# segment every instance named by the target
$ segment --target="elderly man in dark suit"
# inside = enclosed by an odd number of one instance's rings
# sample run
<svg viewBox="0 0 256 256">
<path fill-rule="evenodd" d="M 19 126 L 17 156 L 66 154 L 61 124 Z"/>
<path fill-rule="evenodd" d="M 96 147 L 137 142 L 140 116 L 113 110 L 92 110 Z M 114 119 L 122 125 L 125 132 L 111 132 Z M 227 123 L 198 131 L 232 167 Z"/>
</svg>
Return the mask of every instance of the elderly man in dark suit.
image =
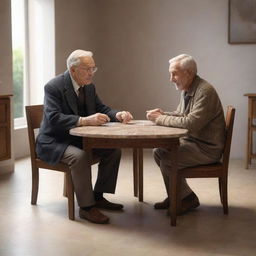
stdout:
<svg viewBox="0 0 256 256">
<path fill-rule="evenodd" d="M 36 149 L 38 157 L 48 163 L 53 165 L 62 162 L 68 164 L 71 170 L 76 197 L 80 208 L 79 216 L 91 222 L 103 224 L 109 222 L 109 218 L 98 210 L 98 208 L 114 210 L 121 210 L 123 205 L 110 202 L 103 197 L 103 193 L 114 193 L 116 184 L 121 154 L 120 149 L 94 149 L 93 154 L 100 158 L 97 179 L 93 190 L 91 178 L 91 169 L 86 152 L 82 148 L 82 138 L 70 135 L 69 130 L 77 126 L 96 126 L 104 124 L 109 121 L 126 123 L 134 117 L 127 111 L 116 111 L 103 104 L 96 92 L 95 86 L 92 82 L 93 76 L 97 69 L 91 51 L 76 50 L 70 54 L 67 60 L 67 64 L 68 70 L 54 78 L 45 85 L 44 116 L 37 139 L 37 145 Z"/>
<path fill-rule="evenodd" d="M 185 128 L 189 131 L 188 136 L 180 139 L 180 146 L 178 150 L 178 169 L 205 164 L 210 164 L 219 161 L 222 155 L 224 145 L 225 133 L 225 123 L 222 105 L 217 93 L 212 85 L 197 75 L 197 66 L 195 60 L 190 56 L 186 54 L 182 54 L 169 60 L 170 81 L 174 84 L 177 90 L 181 90 L 181 99 L 176 111 L 172 112 L 165 112 L 159 108 L 147 111 L 147 118 L 158 125 Z M 167 192 L 169 187 L 169 172 L 171 164 L 170 157 L 170 152 L 165 149 L 159 148 L 154 150 L 154 157 L 161 170 Z M 184 213 L 199 206 L 199 200 L 195 193 L 191 190 L 185 179 L 182 179 L 181 196 L 182 201 L 180 214 Z M 165 200 L 154 205 L 155 209 L 169 209 L 169 200 L 167 197 Z"/>
</svg>

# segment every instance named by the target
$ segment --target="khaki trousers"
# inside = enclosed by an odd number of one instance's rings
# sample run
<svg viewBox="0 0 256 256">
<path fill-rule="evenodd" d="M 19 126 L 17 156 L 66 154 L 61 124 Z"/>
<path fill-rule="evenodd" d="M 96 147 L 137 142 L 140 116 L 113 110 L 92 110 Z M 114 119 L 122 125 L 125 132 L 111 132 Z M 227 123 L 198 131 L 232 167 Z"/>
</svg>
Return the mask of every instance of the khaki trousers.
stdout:
<svg viewBox="0 0 256 256">
<path fill-rule="evenodd" d="M 214 158 L 211 158 L 203 153 L 200 149 L 195 143 L 187 141 L 180 140 L 180 145 L 178 149 L 178 157 L 177 162 L 178 166 L 178 170 L 188 167 L 192 167 L 193 166 L 213 163 L 218 160 Z M 157 148 L 153 150 L 153 154 L 155 161 L 160 168 L 163 178 L 166 189 L 168 196 L 169 190 L 169 182 L 170 168 L 172 164 L 170 158 L 171 152 L 166 149 L 162 148 Z M 181 189 L 180 191 L 182 200 L 184 198 L 192 192 L 192 190 L 189 186 L 185 178 L 181 179 Z"/>
</svg>

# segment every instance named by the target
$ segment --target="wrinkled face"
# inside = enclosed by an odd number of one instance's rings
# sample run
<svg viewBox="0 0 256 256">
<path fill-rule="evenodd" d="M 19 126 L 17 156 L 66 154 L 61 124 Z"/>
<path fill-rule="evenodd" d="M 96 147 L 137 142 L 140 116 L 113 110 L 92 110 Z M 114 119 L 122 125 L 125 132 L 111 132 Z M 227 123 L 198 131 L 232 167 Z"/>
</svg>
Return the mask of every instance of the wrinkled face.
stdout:
<svg viewBox="0 0 256 256">
<path fill-rule="evenodd" d="M 186 70 L 182 70 L 184 69 L 180 68 L 178 63 L 171 63 L 169 68 L 170 76 L 170 81 L 175 84 L 177 90 L 182 90 L 187 91 L 189 88 L 191 80 L 191 74 Z"/>
<path fill-rule="evenodd" d="M 95 63 L 92 57 L 87 56 L 85 57 L 80 57 L 80 62 L 78 66 L 72 66 L 70 69 L 71 74 L 73 79 L 77 82 L 78 85 L 87 85 L 92 83 L 92 79 L 94 75 L 95 71 Z"/>
</svg>

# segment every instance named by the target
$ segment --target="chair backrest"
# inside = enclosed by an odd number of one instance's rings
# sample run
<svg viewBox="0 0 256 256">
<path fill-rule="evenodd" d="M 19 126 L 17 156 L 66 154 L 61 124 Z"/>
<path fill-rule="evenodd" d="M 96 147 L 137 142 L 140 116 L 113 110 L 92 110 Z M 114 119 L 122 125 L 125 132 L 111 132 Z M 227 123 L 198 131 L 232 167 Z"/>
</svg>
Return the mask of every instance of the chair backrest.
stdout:
<svg viewBox="0 0 256 256">
<path fill-rule="evenodd" d="M 37 157 L 36 155 L 35 144 L 36 146 L 35 139 L 35 129 L 38 129 L 40 126 L 43 116 L 43 105 L 30 105 L 32 106 L 27 106 L 25 107 L 26 111 L 26 113 L 28 132 L 29 142 L 30 146 L 31 160 L 33 160 Z"/>
<path fill-rule="evenodd" d="M 235 108 L 231 106 L 229 106 L 227 107 L 226 120 L 226 135 L 224 148 L 223 155 L 223 164 L 225 169 L 227 169 L 228 168 L 230 153 L 231 144 L 233 129 L 235 114 Z"/>
</svg>

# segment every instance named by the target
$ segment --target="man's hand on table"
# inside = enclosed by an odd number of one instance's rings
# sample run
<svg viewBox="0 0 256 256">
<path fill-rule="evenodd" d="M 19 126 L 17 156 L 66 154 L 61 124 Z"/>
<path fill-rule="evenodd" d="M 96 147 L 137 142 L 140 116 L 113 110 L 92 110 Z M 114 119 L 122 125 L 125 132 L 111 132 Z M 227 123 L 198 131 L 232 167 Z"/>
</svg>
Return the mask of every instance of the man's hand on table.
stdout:
<svg viewBox="0 0 256 256">
<path fill-rule="evenodd" d="M 116 118 L 122 123 L 127 123 L 133 119 L 133 117 L 131 113 L 127 111 L 121 111 L 116 113 Z"/>
<path fill-rule="evenodd" d="M 146 116 L 148 120 L 155 122 L 155 121 L 159 116 L 164 114 L 163 110 L 159 108 L 157 108 L 155 109 L 146 111 Z"/>
<path fill-rule="evenodd" d="M 98 113 L 85 117 L 81 117 L 79 121 L 81 126 L 99 126 L 106 123 L 110 121 L 110 118 L 105 114 L 99 113 Z"/>
</svg>

